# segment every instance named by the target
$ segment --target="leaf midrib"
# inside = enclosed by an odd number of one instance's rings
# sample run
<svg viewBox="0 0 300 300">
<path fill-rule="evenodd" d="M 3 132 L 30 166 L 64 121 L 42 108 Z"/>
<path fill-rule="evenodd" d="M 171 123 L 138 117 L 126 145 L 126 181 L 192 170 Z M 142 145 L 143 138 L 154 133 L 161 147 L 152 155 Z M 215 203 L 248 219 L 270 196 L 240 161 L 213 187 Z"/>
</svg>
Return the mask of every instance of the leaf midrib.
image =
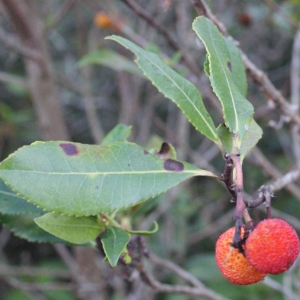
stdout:
<svg viewBox="0 0 300 300">
<path fill-rule="evenodd" d="M 222 69 L 227 82 L 228 88 L 230 93 L 231 99 L 232 104 L 235 115 L 236 132 L 239 132 L 239 127 L 237 113 L 236 106 L 233 97 L 232 91 L 230 87 L 229 80 L 228 82 L 228 77 L 226 76 L 226 72 L 222 63 L 220 57 L 216 48 L 215 45 L 211 32 L 211 28 L 209 27 L 208 26 L 210 36 L 214 49 L 219 61 L 219 65 L 220 65 Z"/>
<path fill-rule="evenodd" d="M 192 105 L 198 113 L 209 129 L 213 135 L 216 140 L 218 141 L 219 139 L 217 135 L 205 118 L 203 114 L 201 112 L 193 102 L 179 85 L 170 77 L 166 74 L 164 70 L 160 68 L 161 67 L 151 61 L 147 56 L 146 56 L 141 52 L 140 51 L 140 55 L 149 62 L 157 67 L 174 85 L 178 87 L 178 88 L 182 93 L 185 97 Z M 138 63 L 138 59 L 137 57 L 137 61 Z M 146 70 L 145 72 L 147 73 Z"/>
<path fill-rule="evenodd" d="M 202 170 L 197 170 L 177 171 L 170 171 L 164 170 L 154 171 L 156 170 L 150 171 L 132 171 L 134 172 L 125 171 L 101 172 L 68 172 L 70 173 L 64 172 L 52 172 L 38 171 L 18 170 L 7 170 L 10 171 L 14 172 L 31 173 L 43 174 L 52 175 L 118 175 L 122 175 L 153 174 L 167 174 L 172 173 L 172 174 L 176 173 L 181 174 L 195 174 L 206 173 L 210 174 L 211 172 L 210 171 Z"/>
</svg>

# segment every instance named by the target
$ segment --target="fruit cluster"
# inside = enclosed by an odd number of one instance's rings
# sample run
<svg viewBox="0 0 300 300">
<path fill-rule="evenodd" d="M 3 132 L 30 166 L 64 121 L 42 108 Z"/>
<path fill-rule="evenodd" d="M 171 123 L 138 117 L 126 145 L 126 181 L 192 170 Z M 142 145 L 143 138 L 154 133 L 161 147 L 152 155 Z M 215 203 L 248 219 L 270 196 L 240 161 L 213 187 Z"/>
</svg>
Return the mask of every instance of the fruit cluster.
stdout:
<svg viewBox="0 0 300 300">
<path fill-rule="evenodd" d="M 278 274 L 284 272 L 290 268 L 298 256 L 300 251 L 300 243 L 299 238 L 294 228 L 286 222 L 280 219 L 273 218 L 261 221 L 247 237 L 241 248 L 236 248 L 232 246 L 232 241 L 235 231 L 234 227 L 230 228 L 220 236 L 216 244 L 216 262 L 223 275 L 232 283 L 242 285 L 247 285 L 255 283 L 263 279 L 268 274 Z M 245 230 L 241 227 L 241 240 L 243 240 Z"/>
</svg>

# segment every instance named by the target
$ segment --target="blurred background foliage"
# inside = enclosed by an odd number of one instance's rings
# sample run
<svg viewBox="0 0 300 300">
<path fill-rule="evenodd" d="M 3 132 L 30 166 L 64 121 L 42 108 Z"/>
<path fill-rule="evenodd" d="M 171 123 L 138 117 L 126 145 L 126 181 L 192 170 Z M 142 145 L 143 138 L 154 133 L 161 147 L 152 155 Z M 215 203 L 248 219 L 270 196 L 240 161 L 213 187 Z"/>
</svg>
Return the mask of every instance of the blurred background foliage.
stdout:
<svg viewBox="0 0 300 300">
<path fill-rule="evenodd" d="M 42 32 L 49 57 L 48 62 L 51 68 L 53 84 L 67 134 L 63 135 L 45 135 L 45 130 L 51 132 L 51 127 L 44 129 L 30 85 L 33 75 L 29 72 L 26 55 L 17 46 L 36 49 L 22 40 L 18 34 L 16 20 L 10 17 L 7 1 L 0 1 L 0 136 L 0 159 L 2 160 L 18 148 L 38 140 L 65 138 L 76 142 L 96 144 L 115 126 L 120 123 L 133 126 L 129 140 L 148 148 L 159 148 L 161 141 L 168 141 L 175 147 L 179 159 L 186 160 L 200 167 L 222 173 L 224 166 L 224 161 L 217 147 L 193 128 L 175 105 L 163 97 L 143 77 L 133 62 L 131 54 L 114 43 L 103 38 L 112 34 L 122 35 L 157 53 L 174 68 L 194 83 L 199 89 L 205 104 L 217 125 L 222 122 L 220 105 L 213 94 L 203 68 L 206 52 L 190 26 L 197 13 L 192 3 L 198 1 L 166 0 L 140 0 L 130 1 L 108 0 L 54 0 L 50 1 L 28 0 L 28 5 L 35 8 L 36 17 L 42 22 Z M 214 245 L 219 235 L 233 224 L 232 219 L 233 205 L 230 201 L 230 196 L 222 184 L 211 179 L 195 178 L 184 183 L 164 194 L 143 204 L 131 217 L 134 228 L 149 229 L 154 221 L 158 221 L 160 228 L 158 232 L 145 240 L 148 251 L 177 264 L 200 280 L 204 285 L 228 299 L 273 299 L 300 299 L 300 265 L 298 261 L 290 272 L 277 276 L 269 276 L 264 282 L 245 287 L 232 285 L 221 275 L 214 262 Z M 29 243 L 12 235 L 7 229 L 2 228 L 0 234 L 0 299 L 8 300 L 29 299 L 138 299 L 177 300 L 210 298 L 156 292 L 139 279 L 132 270 L 130 280 L 126 279 L 124 265 L 111 270 L 100 254 L 92 254 L 85 248 L 64 248 L 47 244 Z M 264 71 L 279 91 L 290 101 L 291 93 L 291 68 L 294 39 L 300 22 L 300 2 L 296 0 L 266 1 L 211 0 L 207 2 L 214 15 L 223 23 L 231 36 L 239 42 L 240 47 L 258 68 Z M 263 139 L 244 161 L 244 174 L 245 190 L 249 197 L 256 198 L 258 187 L 281 176 L 299 164 L 293 136 L 293 126 L 253 80 L 249 78 L 248 98 L 255 107 L 255 119 L 264 131 Z M 275 193 L 273 215 L 283 218 L 300 231 L 300 180 Z M 175 273 L 158 263 L 146 261 L 146 265 L 157 280 L 176 285 L 186 282 Z M 73 264 L 77 265 L 84 274 L 97 287 L 97 296 L 79 289 L 80 284 L 74 278 Z M 264 208 L 250 212 L 256 222 L 266 217 Z M 90 254 L 87 259 L 96 261 L 89 270 L 84 269 L 83 251 Z M 142 9 L 143 17 L 127 5 L 132 2 Z M 177 50 L 165 37 L 172 37 L 178 46 Z M 14 39 L 18 45 L 11 45 L 8 39 Z M 25 14 L 26 21 L 30 23 L 31 17 Z M 161 28 L 154 27 L 153 23 L 160 24 Z M 148 15 L 151 21 L 144 21 Z M 90 273 L 98 273 L 94 278 Z"/>
</svg>

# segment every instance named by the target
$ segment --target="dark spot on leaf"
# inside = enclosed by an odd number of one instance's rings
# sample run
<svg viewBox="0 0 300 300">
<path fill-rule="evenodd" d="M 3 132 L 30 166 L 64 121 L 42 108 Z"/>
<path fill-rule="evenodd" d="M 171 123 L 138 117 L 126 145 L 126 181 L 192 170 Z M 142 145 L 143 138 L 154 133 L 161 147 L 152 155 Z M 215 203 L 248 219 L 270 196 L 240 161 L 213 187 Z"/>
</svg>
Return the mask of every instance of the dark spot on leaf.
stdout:
<svg viewBox="0 0 300 300">
<path fill-rule="evenodd" d="M 132 165 L 129 163 L 126 165 L 129 167 Z"/>
<path fill-rule="evenodd" d="M 163 142 L 160 149 L 158 153 L 159 154 L 163 155 L 164 154 L 168 154 L 170 151 L 170 146 L 167 142 Z"/>
<path fill-rule="evenodd" d="M 66 155 L 71 156 L 77 155 L 79 152 L 77 146 L 71 143 L 61 143 L 60 146 L 62 148 Z"/>
<path fill-rule="evenodd" d="M 168 171 L 176 172 L 180 172 L 184 170 L 184 166 L 183 163 L 180 162 L 175 160 L 169 159 L 164 162 L 164 169 Z"/>
<path fill-rule="evenodd" d="M 148 155 L 150 153 L 148 151 L 144 150 L 144 155 Z"/>
<path fill-rule="evenodd" d="M 96 186 L 95 189 L 98 189 L 99 187 L 100 186 Z"/>
<path fill-rule="evenodd" d="M 230 71 L 232 71 L 232 67 L 231 62 L 229 62 L 228 60 L 227 65 Z"/>
</svg>

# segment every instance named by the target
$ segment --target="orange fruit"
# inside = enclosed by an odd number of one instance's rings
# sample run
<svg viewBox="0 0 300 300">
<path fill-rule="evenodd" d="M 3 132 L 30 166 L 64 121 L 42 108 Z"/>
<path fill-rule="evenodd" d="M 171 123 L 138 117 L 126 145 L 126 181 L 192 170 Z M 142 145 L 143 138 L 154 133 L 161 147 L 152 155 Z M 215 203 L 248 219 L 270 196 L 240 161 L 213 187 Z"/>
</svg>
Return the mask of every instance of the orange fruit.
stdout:
<svg viewBox="0 0 300 300">
<path fill-rule="evenodd" d="M 251 265 L 261 272 L 273 274 L 278 274 L 287 270 L 291 267 L 298 256 L 300 251 L 300 245 L 299 238 L 294 228 L 284 220 L 273 218 L 271 219 L 267 219 L 260 222 L 251 233 L 247 239 L 245 245 L 245 254 Z"/>
<path fill-rule="evenodd" d="M 217 265 L 224 277 L 228 279 L 231 283 L 241 285 L 246 285 L 253 284 L 263 279 L 267 275 L 264 273 L 259 271 L 252 266 L 244 255 L 237 249 L 232 247 L 231 245 L 235 231 L 234 226 L 226 231 L 221 235 L 217 241 L 215 250 L 216 260 Z M 242 235 L 244 231 L 242 227 Z"/>
<path fill-rule="evenodd" d="M 111 19 L 108 15 L 103 12 L 99 12 L 95 15 L 94 20 L 94 24 L 99 27 L 102 28 L 108 28 L 113 27 L 113 23 Z"/>
</svg>

